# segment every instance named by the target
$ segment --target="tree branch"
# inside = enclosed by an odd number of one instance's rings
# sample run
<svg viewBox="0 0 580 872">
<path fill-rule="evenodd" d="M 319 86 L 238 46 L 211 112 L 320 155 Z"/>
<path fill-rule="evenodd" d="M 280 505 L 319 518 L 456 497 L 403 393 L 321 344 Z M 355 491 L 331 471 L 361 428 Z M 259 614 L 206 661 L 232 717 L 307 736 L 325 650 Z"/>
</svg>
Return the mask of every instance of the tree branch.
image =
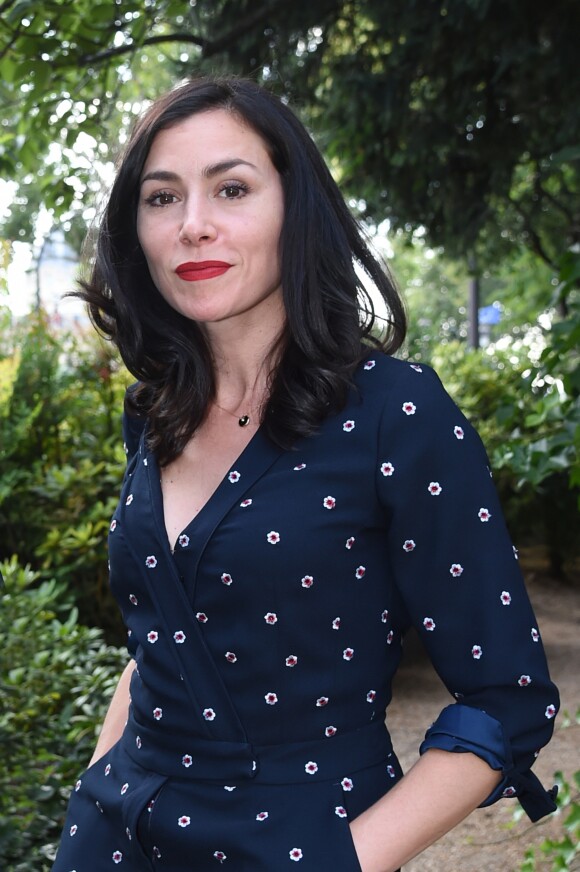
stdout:
<svg viewBox="0 0 580 872">
<path fill-rule="evenodd" d="M 174 33 L 149 37 L 141 42 L 114 47 L 92 55 L 83 55 L 71 58 L 71 64 L 86 66 L 93 64 L 99 64 L 112 58 L 135 52 L 142 48 L 151 45 L 161 44 L 167 42 L 180 42 L 193 44 L 199 46 L 203 49 L 207 41 L 204 39 L 188 33 Z"/>
<path fill-rule="evenodd" d="M 201 48 L 203 57 L 208 58 L 223 51 L 233 42 L 245 34 L 270 15 L 286 5 L 288 0 L 271 0 L 262 7 L 244 17 L 228 32 L 223 36 L 213 41 L 187 32 L 181 32 L 152 36 L 142 41 L 107 49 L 91 55 L 87 54 L 70 59 L 72 64 L 84 66 L 103 63 L 113 58 L 132 53 L 147 46 L 173 42 L 179 42 L 196 45 Z"/>
<path fill-rule="evenodd" d="M 541 180 L 538 180 L 537 188 L 542 197 L 544 197 L 567 218 L 570 225 L 574 225 L 576 222 L 575 217 L 572 212 L 551 193 L 544 188 L 541 183 Z"/>
<path fill-rule="evenodd" d="M 17 1 L 18 0 L 5 0 L 5 2 L 0 5 L 0 15 L 4 14 L 4 13 L 10 9 L 10 7 L 14 6 Z"/>
<path fill-rule="evenodd" d="M 11 38 L 3 48 L 0 52 L 0 60 L 2 60 L 10 51 L 21 35 L 20 30 L 16 29 L 16 31 L 11 33 Z"/>
<path fill-rule="evenodd" d="M 553 260 L 548 254 L 545 249 L 538 234 L 534 229 L 532 225 L 530 215 L 523 209 L 522 205 L 508 194 L 508 200 L 512 205 L 523 220 L 523 225 L 524 229 L 528 235 L 530 240 L 532 250 L 549 266 L 554 269 L 557 267 Z"/>
<path fill-rule="evenodd" d="M 205 48 L 202 51 L 204 57 L 209 57 L 222 51 L 230 45 L 232 41 L 244 35 L 269 15 L 275 12 L 282 7 L 287 6 L 287 0 L 272 0 L 260 8 L 244 17 L 226 34 L 220 38 L 213 41 L 208 41 Z"/>
</svg>

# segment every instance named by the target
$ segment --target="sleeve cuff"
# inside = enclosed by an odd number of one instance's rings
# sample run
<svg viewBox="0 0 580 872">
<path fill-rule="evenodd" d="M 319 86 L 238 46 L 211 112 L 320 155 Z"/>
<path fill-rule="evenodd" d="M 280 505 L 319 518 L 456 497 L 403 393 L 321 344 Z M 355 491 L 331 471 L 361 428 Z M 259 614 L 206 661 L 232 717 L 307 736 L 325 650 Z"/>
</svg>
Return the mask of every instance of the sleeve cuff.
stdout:
<svg viewBox="0 0 580 872">
<path fill-rule="evenodd" d="M 510 747 L 504 735 L 502 724 L 482 710 L 458 703 L 445 707 L 436 721 L 429 729 L 420 748 L 421 754 L 432 748 L 453 752 L 471 752 L 483 759 L 492 769 L 501 771 L 504 777 L 480 807 L 489 806 L 504 796 L 516 796 L 528 816 L 533 822 L 557 809 L 555 801 L 557 787 L 546 790 L 535 775 L 529 769 L 523 773 L 518 771 L 513 762 Z"/>
</svg>

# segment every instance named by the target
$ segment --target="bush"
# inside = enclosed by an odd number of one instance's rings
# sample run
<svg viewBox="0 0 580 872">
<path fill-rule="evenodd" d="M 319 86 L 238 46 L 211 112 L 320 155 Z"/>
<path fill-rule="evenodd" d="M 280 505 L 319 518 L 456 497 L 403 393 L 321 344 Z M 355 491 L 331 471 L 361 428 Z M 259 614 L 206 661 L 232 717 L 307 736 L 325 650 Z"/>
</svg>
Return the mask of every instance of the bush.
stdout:
<svg viewBox="0 0 580 872">
<path fill-rule="evenodd" d="M 546 544 L 553 576 L 564 577 L 565 563 L 577 557 L 579 544 L 575 532 L 578 526 L 580 505 L 580 360 L 577 349 L 580 341 L 580 306 L 577 299 L 570 298 L 568 319 L 553 324 L 539 360 L 530 359 L 529 349 L 524 343 L 509 341 L 477 351 L 466 349 L 462 343 L 451 343 L 434 349 L 432 361 L 447 388 L 479 431 L 486 446 L 512 535 L 523 544 L 539 541 Z"/>
<path fill-rule="evenodd" d="M 14 336 L 14 351 L 0 363 L 0 560 L 14 554 L 44 577 L 66 581 L 75 598 L 83 623 L 103 627 L 110 642 L 123 643 L 124 633 L 108 585 L 106 534 L 117 499 L 125 461 L 121 437 L 121 416 L 124 387 L 132 380 L 128 373 L 116 366 L 107 349 L 99 343 L 65 336 L 53 337 L 42 315 L 32 315 L 22 335 Z"/>
<path fill-rule="evenodd" d="M 127 651 L 107 646 L 100 630 L 79 625 L 77 610 L 72 605 L 63 583 L 52 580 L 39 581 L 38 574 L 12 560 L 0 564 L 5 583 L 0 599 L 0 792 L 0 868 L 5 872 L 45 872 L 50 869 L 62 825 L 70 786 L 90 758 L 97 734 L 119 674 L 127 661 Z"/>
<path fill-rule="evenodd" d="M 547 838 L 540 844 L 538 849 L 530 848 L 525 853 L 525 859 L 520 868 L 520 872 L 537 872 L 538 850 L 546 862 L 550 862 L 552 872 L 579 869 L 578 862 L 580 858 L 580 769 L 572 775 L 572 785 L 567 781 L 562 772 L 556 772 L 555 777 L 559 790 L 556 800 L 558 807 L 558 814 L 562 820 L 562 831 L 559 838 Z M 577 710 L 574 723 L 568 716 L 562 726 L 567 728 L 580 726 L 580 709 Z M 540 858 L 541 868 L 547 869 L 545 863 Z"/>
</svg>

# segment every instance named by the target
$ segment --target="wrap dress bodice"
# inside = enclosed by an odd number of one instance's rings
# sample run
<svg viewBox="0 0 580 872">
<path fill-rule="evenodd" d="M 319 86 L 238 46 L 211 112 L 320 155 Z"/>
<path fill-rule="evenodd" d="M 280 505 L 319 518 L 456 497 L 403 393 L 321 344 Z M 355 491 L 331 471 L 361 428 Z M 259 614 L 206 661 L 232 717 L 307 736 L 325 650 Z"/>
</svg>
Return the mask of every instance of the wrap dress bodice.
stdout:
<svg viewBox="0 0 580 872">
<path fill-rule="evenodd" d="M 345 409 L 327 417 L 315 435 L 299 440 L 291 451 L 278 448 L 259 430 L 171 550 L 165 529 L 159 467 L 147 446 L 146 427 L 137 419 L 125 419 L 128 465 L 109 537 L 111 585 L 129 631 L 129 650 L 135 658 L 128 723 L 120 741 L 81 777 L 73 793 L 55 872 L 100 872 L 120 864 L 127 870 L 211 870 L 221 864 L 237 872 L 301 868 L 332 872 L 360 870 L 347 823 L 385 793 L 402 775 L 384 723 L 405 630 L 415 625 L 436 669 L 454 699 L 428 731 L 420 752 L 433 748 L 477 753 L 504 776 L 486 804 L 502 796 L 517 796 L 533 820 L 554 809 L 553 798 L 529 771 L 538 751 L 550 738 L 559 697 L 549 678 L 540 637 L 493 486 L 487 458 L 477 434 L 445 392 L 432 370 L 373 353 L 360 365 Z"/>
</svg>

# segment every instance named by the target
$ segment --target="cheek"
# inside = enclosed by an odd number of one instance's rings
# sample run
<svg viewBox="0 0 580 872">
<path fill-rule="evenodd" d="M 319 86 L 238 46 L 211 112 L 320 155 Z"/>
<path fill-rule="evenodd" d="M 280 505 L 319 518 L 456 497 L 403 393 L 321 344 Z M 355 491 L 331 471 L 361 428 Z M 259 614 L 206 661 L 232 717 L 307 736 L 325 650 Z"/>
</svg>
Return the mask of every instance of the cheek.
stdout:
<svg viewBox="0 0 580 872">
<path fill-rule="evenodd" d="M 137 235 L 140 246 L 152 276 L 154 276 L 158 262 L 158 257 L 160 246 L 155 244 L 155 238 L 151 236 L 144 222 L 137 222 Z"/>
<path fill-rule="evenodd" d="M 272 246 L 275 250 L 280 265 L 282 258 L 282 236 L 284 224 L 284 209 L 283 202 L 281 202 L 272 219 Z"/>
<path fill-rule="evenodd" d="M 270 219 L 264 227 L 264 232 L 261 238 L 261 243 L 265 252 L 268 252 L 270 257 L 275 257 L 280 263 L 281 259 L 281 241 L 283 225 L 283 219 L 278 210 L 271 212 Z"/>
<path fill-rule="evenodd" d="M 147 257 L 154 255 L 156 250 L 160 248 L 159 238 L 161 234 L 160 222 L 151 219 L 150 215 L 138 213 L 137 217 L 136 226 L 137 237 L 142 249 Z"/>
<path fill-rule="evenodd" d="M 138 208 L 136 216 L 135 227 L 138 240 L 141 246 L 143 247 L 143 241 L 145 230 L 144 222 L 141 210 Z"/>
<path fill-rule="evenodd" d="M 138 219 L 136 226 L 137 239 L 144 256 L 149 264 L 149 250 L 147 242 L 147 237 L 145 233 L 141 222 Z"/>
<path fill-rule="evenodd" d="M 150 245 L 138 235 L 139 242 L 147 270 L 152 281 L 159 292 L 160 290 L 160 271 L 161 265 Z"/>
<path fill-rule="evenodd" d="M 144 255 L 145 261 L 151 277 L 155 283 L 156 274 L 155 265 L 150 256 L 148 251 L 141 245 L 142 250 Z"/>
</svg>

